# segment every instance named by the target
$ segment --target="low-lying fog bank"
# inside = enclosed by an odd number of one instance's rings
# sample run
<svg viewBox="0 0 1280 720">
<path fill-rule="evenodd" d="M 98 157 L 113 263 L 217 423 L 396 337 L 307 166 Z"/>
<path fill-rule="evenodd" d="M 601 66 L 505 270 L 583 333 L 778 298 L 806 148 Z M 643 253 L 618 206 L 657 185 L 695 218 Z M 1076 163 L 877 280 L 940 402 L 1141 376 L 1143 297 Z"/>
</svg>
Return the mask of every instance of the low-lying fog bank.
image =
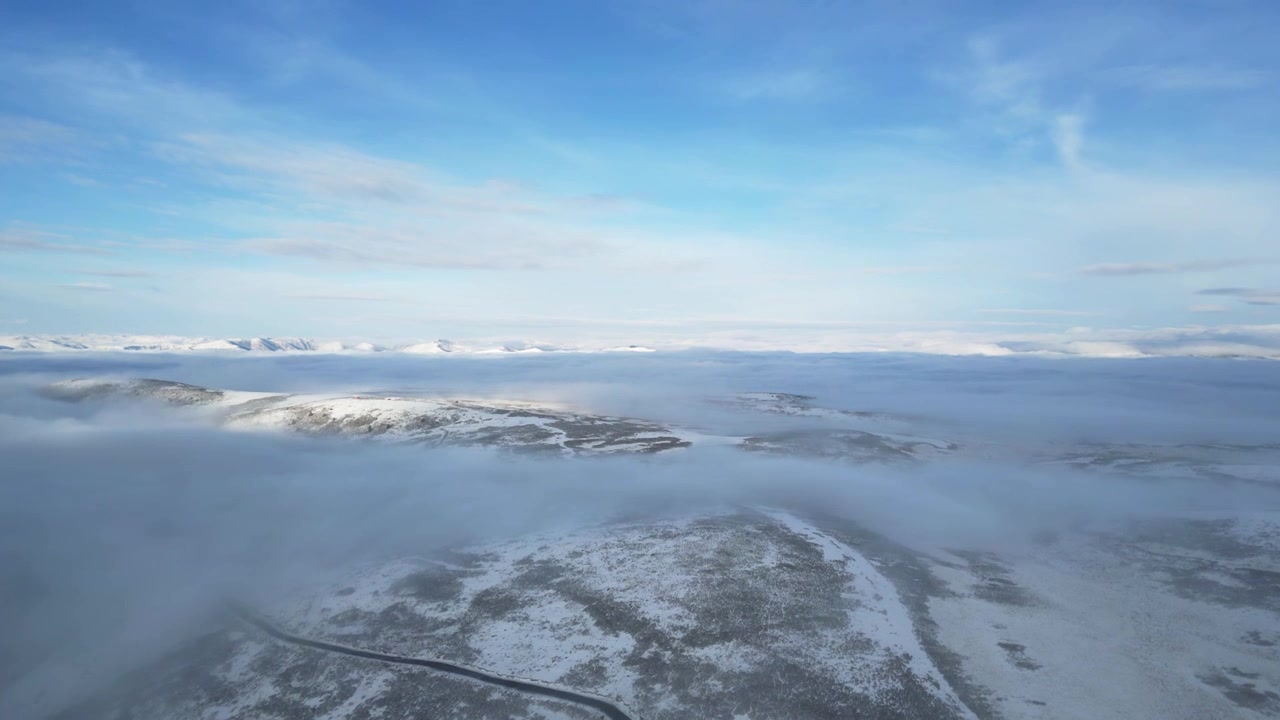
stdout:
<svg viewBox="0 0 1280 720">
<path fill-rule="evenodd" d="M 1262 362 L 1171 359 L 1134 361 L 707 353 L 661 355 L 456 358 L 355 357 L 23 356 L 0 359 L 0 589 L 0 709 L 47 707 L 33 699 L 52 684 L 68 701 L 220 622 L 224 598 L 245 598 L 262 605 L 321 586 L 355 566 L 457 546 L 496 543 L 534 533 L 560 533 L 619 520 L 676 518 L 728 508 L 780 508 L 841 518 L 922 553 L 945 549 L 1016 554 L 1075 532 L 1110 532 L 1138 520 L 1263 516 L 1280 511 L 1280 364 Z M 652 452 L 586 457 L 501 452 L 480 444 L 386 443 L 228 427 L 222 414 L 112 396 L 67 403 L 44 390 L 50 383 L 85 377 L 155 378 L 229 390 L 314 396 L 422 396 L 515 401 L 655 424 L 693 439 Z M 946 450 L 887 459 L 828 448 L 851 437 L 926 438 Z M 790 393 L 802 399 L 760 399 L 761 393 Z"/>
</svg>

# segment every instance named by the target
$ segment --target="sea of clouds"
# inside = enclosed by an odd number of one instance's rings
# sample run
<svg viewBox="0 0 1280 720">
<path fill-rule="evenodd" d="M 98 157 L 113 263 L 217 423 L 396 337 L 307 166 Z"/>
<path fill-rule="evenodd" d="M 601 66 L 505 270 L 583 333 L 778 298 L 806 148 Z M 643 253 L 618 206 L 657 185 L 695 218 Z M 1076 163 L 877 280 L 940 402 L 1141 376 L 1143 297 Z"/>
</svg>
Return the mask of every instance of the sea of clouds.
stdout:
<svg viewBox="0 0 1280 720">
<path fill-rule="evenodd" d="M 356 565 L 394 556 L 631 518 L 663 516 L 734 505 L 782 506 L 840 514 L 908 545 L 991 547 L 1031 541 L 1046 532 L 1163 514 L 1280 509 L 1276 486 L 1125 479 L 1024 462 L 1018 449 L 1083 443 L 1280 443 L 1280 364 L 1266 361 L 1153 358 L 1137 360 L 948 357 L 905 354 L 830 354 L 683 352 L 638 355 L 555 355 L 482 358 L 324 355 L 246 356 L 22 353 L 0 359 L 0 711 L 11 718 L 56 696 L 66 701 L 220 623 L 227 597 L 265 604 L 294 595 Z M 905 418 L 920 435 L 998 448 L 986 456 L 913 465 L 863 465 L 763 456 L 716 443 L 657 456 L 537 459 L 479 449 L 404 447 L 222 429 L 205 414 L 120 401 L 72 404 L 46 398 L 38 389 L 59 379 L 102 376 L 160 378 L 225 389 L 282 392 L 421 392 L 566 403 L 589 411 L 657 420 L 723 436 L 743 435 L 824 422 L 750 413 L 708 400 L 756 390 L 813 395 L 822 406 L 889 413 Z"/>
</svg>

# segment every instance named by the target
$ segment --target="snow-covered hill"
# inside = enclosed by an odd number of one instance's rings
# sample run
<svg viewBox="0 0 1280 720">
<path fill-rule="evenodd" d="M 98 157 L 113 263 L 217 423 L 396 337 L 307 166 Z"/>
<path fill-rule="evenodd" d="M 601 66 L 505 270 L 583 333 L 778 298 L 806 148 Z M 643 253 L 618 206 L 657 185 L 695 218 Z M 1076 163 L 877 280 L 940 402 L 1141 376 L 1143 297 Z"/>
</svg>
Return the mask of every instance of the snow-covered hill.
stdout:
<svg viewBox="0 0 1280 720">
<path fill-rule="evenodd" d="M 691 443 L 686 434 L 664 425 L 637 419 L 599 415 L 551 404 L 489 399 L 376 395 L 302 395 L 228 391 L 154 379 L 83 379 L 58 382 L 45 388 L 45 394 L 61 400 L 78 401 L 118 398 L 155 401 L 178 406 L 198 406 L 212 412 L 227 428 L 241 430 L 293 431 L 316 435 L 343 435 L 414 444 L 480 446 L 575 455 L 580 454 L 651 453 L 686 447 Z"/>
<path fill-rule="evenodd" d="M 226 391 L 164 380 L 91 378 L 62 381 L 45 387 L 44 394 L 61 400 L 80 401 L 119 399 L 156 401 L 175 406 L 199 406 L 212 412 L 227 428 L 242 430 L 289 430 L 314 435 L 354 436 L 414 444 L 483 446 L 573 454 L 648 453 L 686 447 L 698 441 L 733 446 L 756 452 L 860 462 L 897 462 L 922 460 L 958 451 L 958 444 L 912 435 L 904 421 L 876 413 L 821 408 L 795 396 L 779 393 L 749 393 L 711 401 L 747 416 L 782 414 L 785 420 L 820 420 L 824 425 L 780 429 L 775 426 L 745 435 L 719 434 L 706 429 L 692 430 L 661 422 L 603 415 L 562 405 L 505 399 L 428 396 L 380 393 L 348 395 Z"/>
<path fill-rule="evenodd" d="M 687 428 L 658 419 L 620 417 L 560 404 L 522 400 L 392 393 L 332 394 L 297 394 L 224 390 L 158 379 L 91 378 L 60 381 L 44 388 L 45 395 L 64 401 L 148 401 L 198 410 L 232 430 L 291 431 L 304 434 L 355 437 L 410 444 L 478 446 L 573 455 L 661 452 L 703 443 L 732 446 L 756 453 L 857 463 L 922 463 L 954 458 L 978 459 L 996 457 L 1048 466 L 1067 466 L 1111 476 L 1170 478 L 1182 477 L 1251 484 L 1280 484 L 1280 445 L 1184 445 L 1088 444 L 997 445 L 965 434 L 963 442 L 939 438 L 935 428 L 921 429 L 911 419 L 879 412 L 824 407 L 814 398 L 786 393 L 752 392 L 709 398 L 711 406 L 729 410 L 735 418 L 735 431 L 714 427 Z"/>
<path fill-rule="evenodd" d="M 995 444 L 983 438 L 955 432 L 960 441 L 938 436 L 938 428 L 920 426 L 911 419 L 879 412 L 824 407 L 814 398 L 785 393 L 753 392 L 709 398 L 709 404 L 733 413 L 734 431 L 716 427 L 689 428 L 657 419 L 620 417 L 548 402 L 381 392 L 349 395 L 231 391 L 153 379 L 88 378 L 57 382 L 44 388 L 45 395 L 65 401 L 152 401 L 181 408 L 198 409 L 231 430 L 291 431 L 312 435 L 355 437 L 410 444 L 476 446 L 572 455 L 661 452 L 703 443 L 737 447 L 754 453 L 855 463 L 926 463 L 954 459 L 982 460 L 994 457 L 1047 467 L 1064 466 L 1112 477 L 1187 478 L 1258 485 L 1280 485 L 1280 444 L 1261 445 L 1090 443 Z"/>
<path fill-rule="evenodd" d="M 378 565 L 271 614 L 292 633 L 400 656 L 444 659 L 496 673 L 607 697 L 645 720 L 768 718 L 975 718 L 920 639 L 910 609 L 875 562 L 838 534 L 785 513 L 738 512 L 618 525 L 461 550 L 439 559 L 408 559 Z M 128 706 L 134 717 L 281 717 L 272 708 L 310 708 L 327 717 L 589 718 L 597 715 L 430 672 L 409 673 L 377 662 L 352 662 L 314 651 L 298 652 L 253 632 L 236 632 L 209 643 L 195 672 L 209 680 L 200 687 L 144 682 L 131 693 L 100 701 Z"/>
</svg>

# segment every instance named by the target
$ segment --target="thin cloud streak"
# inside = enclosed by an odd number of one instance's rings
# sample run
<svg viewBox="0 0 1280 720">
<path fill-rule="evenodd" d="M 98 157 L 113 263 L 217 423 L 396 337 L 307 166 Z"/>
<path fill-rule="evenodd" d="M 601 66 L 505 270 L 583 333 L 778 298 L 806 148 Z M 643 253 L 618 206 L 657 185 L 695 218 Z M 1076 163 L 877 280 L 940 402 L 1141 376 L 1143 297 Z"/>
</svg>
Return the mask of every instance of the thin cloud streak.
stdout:
<svg viewBox="0 0 1280 720">
<path fill-rule="evenodd" d="M 976 312 L 987 314 L 1039 315 L 1050 316 L 1093 316 L 1103 314 L 1099 312 L 1062 309 L 1030 309 L 1008 308 L 995 308 L 991 309 L 980 309 Z"/>
<path fill-rule="evenodd" d="M 55 153 L 74 141 L 78 134 L 72 129 L 62 125 L 31 117 L 0 114 L 0 163 L 23 163 L 47 159 L 51 153 Z"/>
<path fill-rule="evenodd" d="M 1100 263 L 1081 268 L 1079 272 L 1084 275 L 1119 276 L 1172 274 L 1200 272 L 1234 268 L 1276 264 L 1280 259 L 1272 258 L 1242 258 L 1238 259 L 1208 260 L 1173 263 L 1141 262 L 1135 263 Z"/>
<path fill-rule="evenodd" d="M 1256 89 L 1269 84 L 1272 75 L 1263 71 L 1217 65 L 1125 65 L 1104 71 L 1104 76 L 1124 86 L 1155 91 L 1176 92 L 1233 91 Z"/>
<path fill-rule="evenodd" d="M 1275 306 L 1280 305 L 1280 289 L 1265 289 L 1231 287 L 1209 288 L 1198 291 L 1197 295 L 1232 296 L 1239 298 L 1246 304 L 1258 306 Z"/>
<path fill-rule="evenodd" d="M 104 248 L 74 243 L 64 242 L 66 236 L 42 231 L 19 228 L 0 230 L 0 252 L 21 252 L 58 253 L 107 256 L 115 253 Z"/>
<path fill-rule="evenodd" d="M 787 71 L 775 70 L 737 77 L 728 82 L 726 89 L 730 97 L 742 101 L 783 101 L 790 102 L 823 98 L 833 91 L 827 78 L 820 72 L 810 69 L 798 69 Z"/>
<path fill-rule="evenodd" d="M 282 296 L 290 299 L 313 300 L 343 302 L 362 302 L 385 303 L 405 303 L 410 301 L 399 298 L 355 295 L 335 294 L 289 294 Z"/>
<path fill-rule="evenodd" d="M 79 274 L 98 277 L 117 278 L 148 278 L 155 277 L 155 273 L 139 270 L 79 270 Z"/>
</svg>

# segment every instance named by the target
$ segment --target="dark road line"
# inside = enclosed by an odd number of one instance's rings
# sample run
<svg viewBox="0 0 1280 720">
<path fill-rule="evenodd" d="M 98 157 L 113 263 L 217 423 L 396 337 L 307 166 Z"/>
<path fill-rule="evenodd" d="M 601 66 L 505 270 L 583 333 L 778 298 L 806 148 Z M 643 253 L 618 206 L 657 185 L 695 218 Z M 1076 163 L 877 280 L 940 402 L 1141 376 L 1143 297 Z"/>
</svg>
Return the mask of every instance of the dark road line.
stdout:
<svg viewBox="0 0 1280 720">
<path fill-rule="evenodd" d="M 441 660 L 406 657 L 353 648 L 337 644 L 294 635 L 283 630 L 245 607 L 232 605 L 234 612 L 244 621 L 272 637 L 283 642 L 329 652 L 390 663 L 424 667 L 446 673 L 525 693 L 547 697 L 580 705 L 599 711 L 611 720 L 640 720 L 618 705 L 602 697 L 543 685 L 533 682 L 510 678 Z"/>
</svg>

